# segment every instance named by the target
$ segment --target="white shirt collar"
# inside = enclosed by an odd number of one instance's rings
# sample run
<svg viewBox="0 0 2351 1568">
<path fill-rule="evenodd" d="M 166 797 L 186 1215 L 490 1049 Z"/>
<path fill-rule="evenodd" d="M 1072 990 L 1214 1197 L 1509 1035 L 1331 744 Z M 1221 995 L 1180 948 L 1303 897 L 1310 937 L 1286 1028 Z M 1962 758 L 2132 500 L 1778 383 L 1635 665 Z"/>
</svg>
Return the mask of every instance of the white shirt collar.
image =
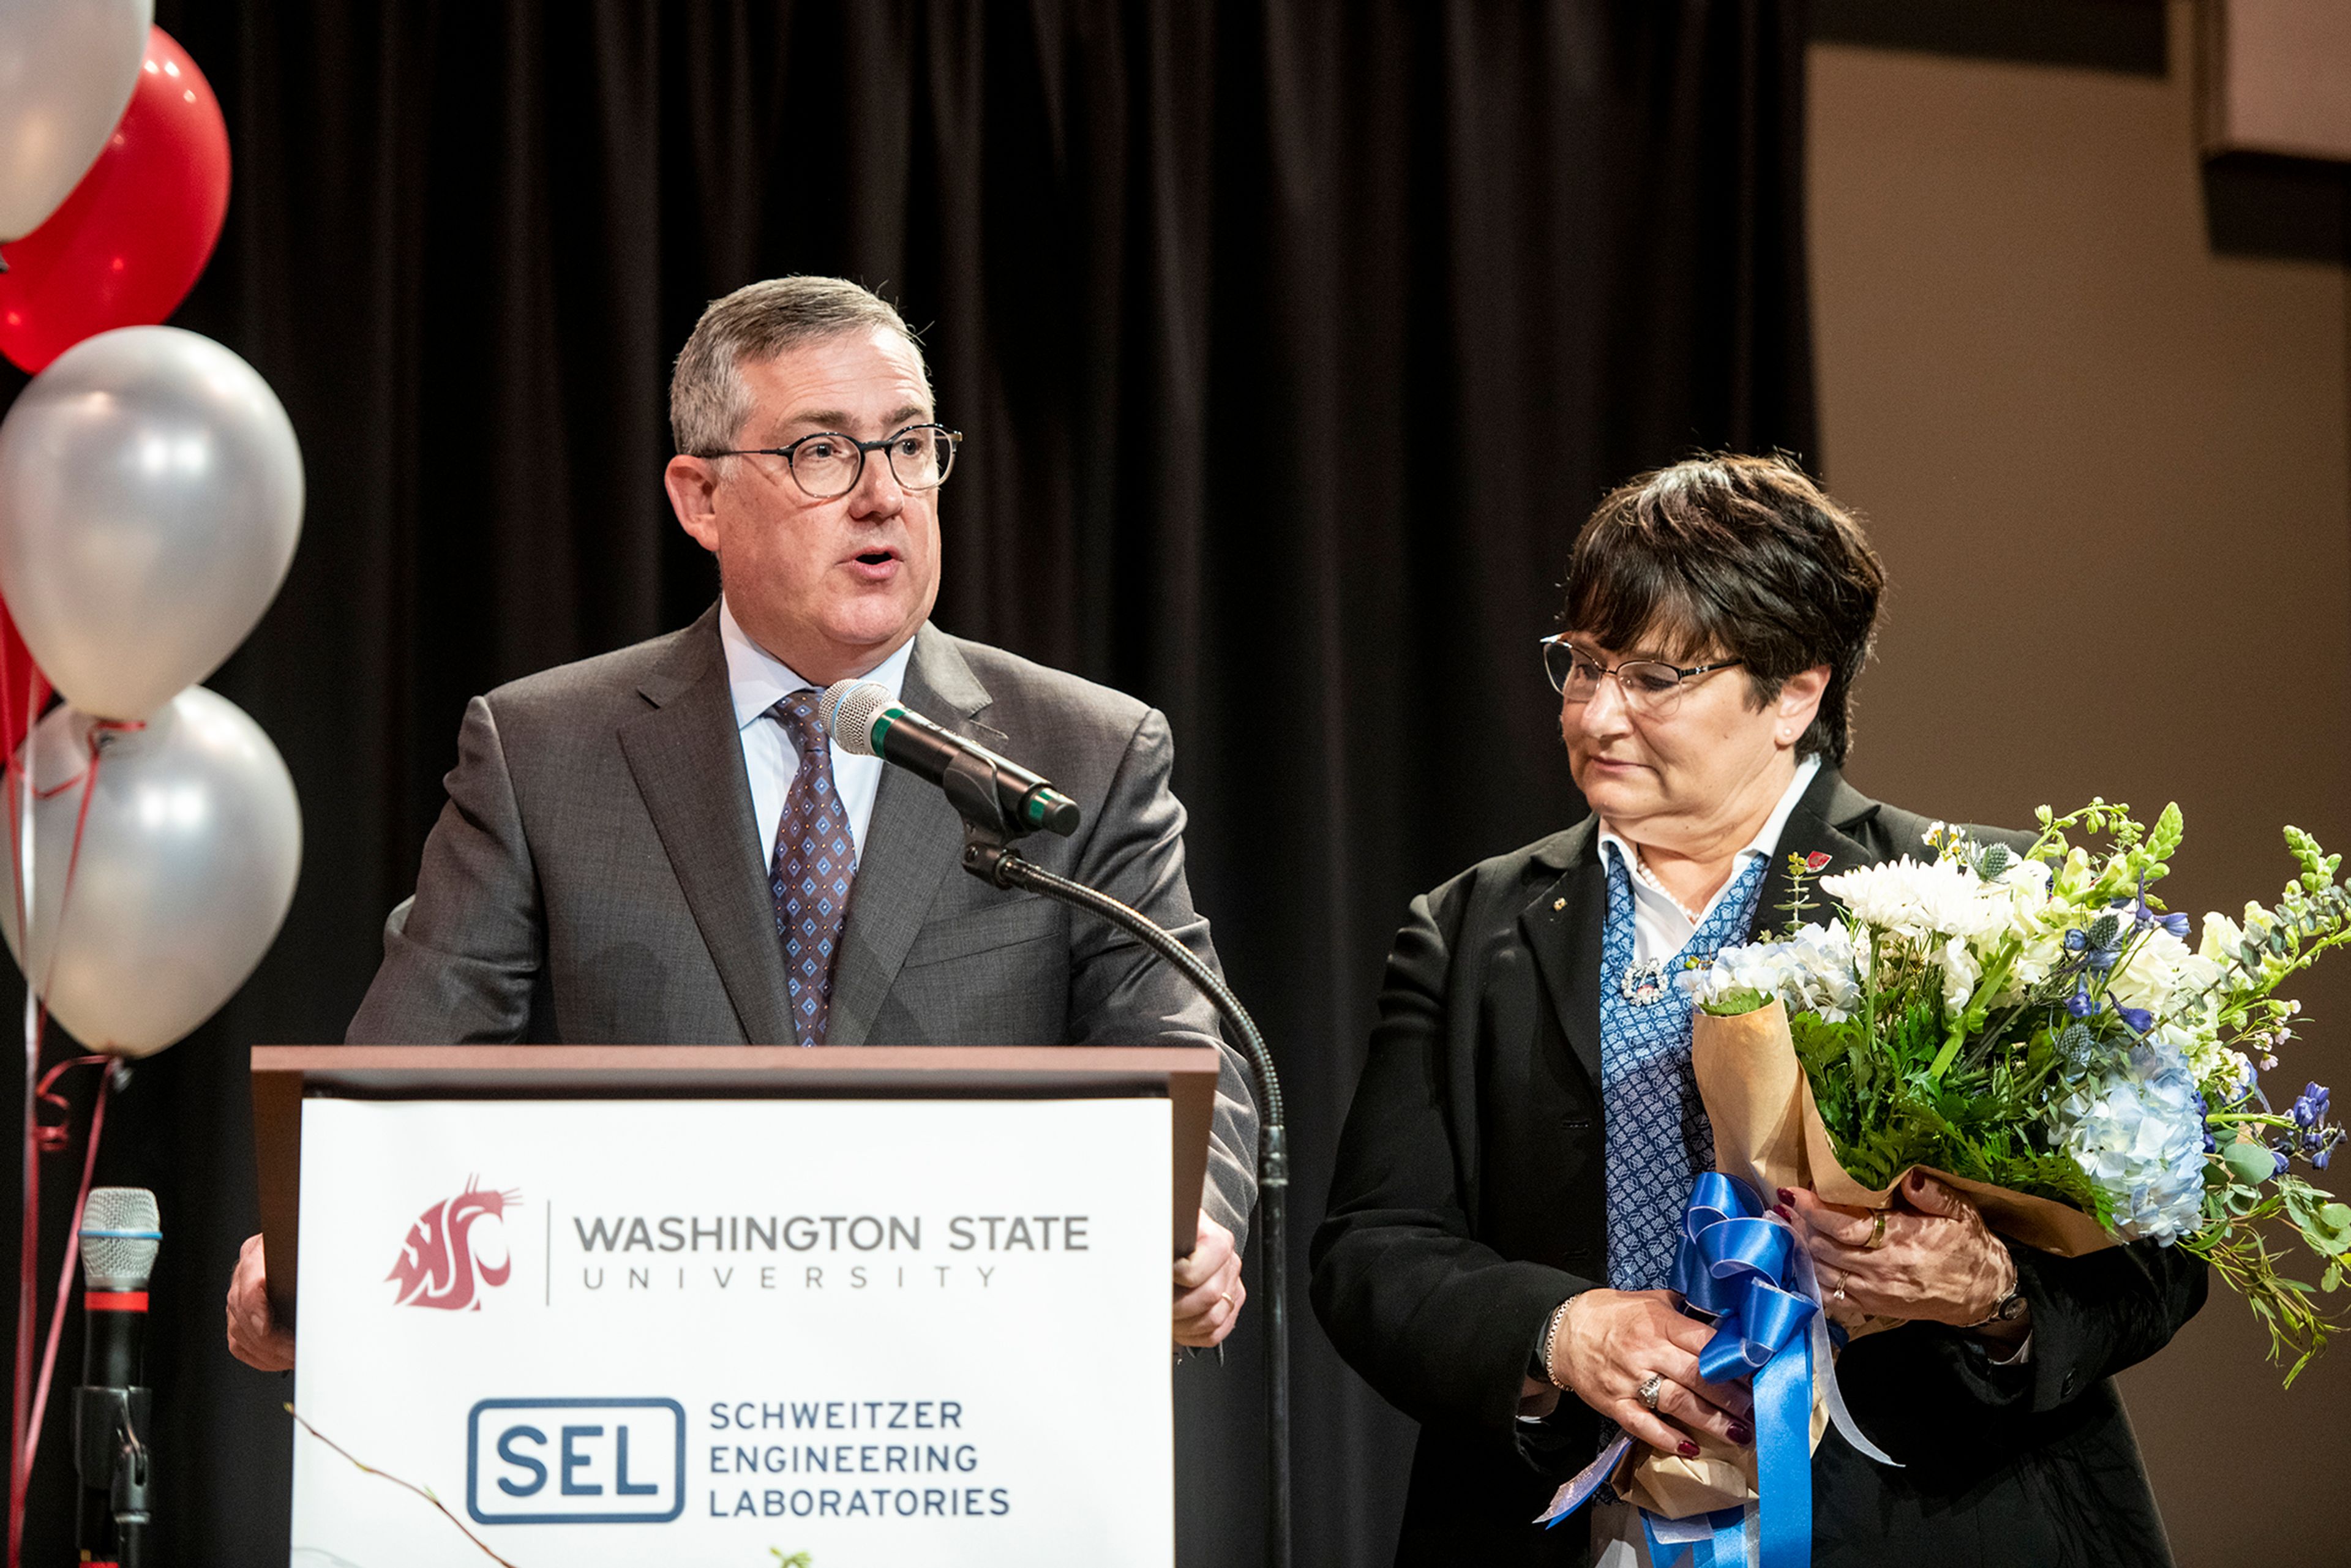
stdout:
<svg viewBox="0 0 2351 1568">
<path fill-rule="evenodd" d="M 779 698 L 816 685 L 761 647 L 742 629 L 722 595 L 718 626 L 727 664 L 731 693 L 739 731 L 763 717 Z M 894 698 L 901 698 L 914 640 L 911 636 L 863 678 L 884 685 Z"/>
<path fill-rule="evenodd" d="M 1770 854 L 1776 846 L 1793 810 L 1820 771 L 1822 759 L 1817 754 L 1800 762 L 1792 780 L 1759 831 L 1733 860 L 1732 878 L 1744 870 L 1750 857 Z M 1600 830 L 1603 851 L 1612 848 L 1637 881 L 1662 894 L 1664 890 L 1649 875 L 1634 845 L 1602 822 Z"/>
</svg>

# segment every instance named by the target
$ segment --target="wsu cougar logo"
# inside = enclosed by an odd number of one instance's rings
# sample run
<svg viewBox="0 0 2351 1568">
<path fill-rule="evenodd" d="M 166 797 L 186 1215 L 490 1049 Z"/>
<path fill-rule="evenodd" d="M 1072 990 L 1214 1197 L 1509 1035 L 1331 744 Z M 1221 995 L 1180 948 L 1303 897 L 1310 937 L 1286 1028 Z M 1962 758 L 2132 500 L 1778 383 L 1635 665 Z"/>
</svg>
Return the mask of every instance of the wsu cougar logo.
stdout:
<svg viewBox="0 0 2351 1568">
<path fill-rule="evenodd" d="M 484 1218 L 502 1219 L 507 1207 L 519 1201 L 519 1192 L 482 1189 L 477 1177 L 469 1177 L 465 1190 L 428 1208 L 410 1228 L 388 1279 L 399 1285 L 398 1304 L 452 1311 L 479 1310 L 476 1281 L 485 1289 L 504 1285 L 513 1270 L 511 1255 L 495 1265 L 477 1257 L 472 1231 Z"/>
</svg>

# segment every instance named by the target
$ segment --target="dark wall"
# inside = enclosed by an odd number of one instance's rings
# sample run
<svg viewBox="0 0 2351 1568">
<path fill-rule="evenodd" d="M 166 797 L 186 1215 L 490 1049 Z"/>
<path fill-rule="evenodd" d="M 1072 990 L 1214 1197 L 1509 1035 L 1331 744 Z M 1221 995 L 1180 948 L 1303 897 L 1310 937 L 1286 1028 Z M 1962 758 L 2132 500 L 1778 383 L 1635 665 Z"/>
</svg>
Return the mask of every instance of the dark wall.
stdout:
<svg viewBox="0 0 2351 1568">
<path fill-rule="evenodd" d="M 1578 813 L 1534 652 L 1575 525 L 1607 485 L 1701 445 L 1814 447 L 1800 222 L 1801 37 L 1788 5 L 314 5 L 266 8 L 164 1 L 159 17 L 207 70 L 230 116 L 237 183 L 221 252 L 178 320 L 251 359 L 287 404 L 309 464 L 310 510 L 291 579 L 261 628 L 215 682 L 276 737 L 301 789 L 308 845 L 294 915 L 260 973 L 216 1022 L 138 1071 L 110 1127 L 105 1173 L 158 1187 L 171 1235 L 155 1293 L 164 1533 L 172 1563 L 252 1563 L 283 1554 L 291 1385 L 229 1361 L 215 1304 L 254 1212 L 242 1056 L 248 1044 L 337 1040 L 373 967 L 382 912 L 410 889 L 465 697 L 507 678 L 682 625 L 714 597 L 716 574 L 670 520 L 661 489 L 667 364 L 708 298 L 782 271 L 839 272 L 890 292 L 925 331 L 945 417 L 970 436 L 944 507 L 942 624 L 1140 693 L 1172 716 L 1198 898 L 1285 1071 L 1294 1113 L 1300 1561 L 1374 1562 L 1391 1539 L 1409 1428 L 1339 1364 L 1302 1308 L 1303 1262 L 1387 940 L 1410 894 Z M 1181 1369 L 1181 1535 L 1186 1562 L 1251 1563 L 1259 1534 L 1256 1319 L 1228 1359 Z M 34 1543 L 58 1549 L 64 1448 L 52 1422 Z"/>
</svg>

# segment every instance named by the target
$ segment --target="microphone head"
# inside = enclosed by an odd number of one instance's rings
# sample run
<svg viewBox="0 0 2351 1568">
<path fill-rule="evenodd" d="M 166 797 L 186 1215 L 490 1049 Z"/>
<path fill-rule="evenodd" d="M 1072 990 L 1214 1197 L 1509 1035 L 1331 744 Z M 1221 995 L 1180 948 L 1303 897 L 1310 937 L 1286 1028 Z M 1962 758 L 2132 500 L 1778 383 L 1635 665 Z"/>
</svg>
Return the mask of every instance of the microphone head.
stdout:
<svg viewBox="0 0 2351 1568">
<path fill-rule="evenodd" d="M 849 755 L 865 757 L 875 756 L 872 734 L 874 720 L 897 702 L 886 687 L 879 683 L 852 678 L 835 684 L 826 691 L 819 705 L 819 720 L 837 747 Z"/>
<path fill-rule="evenodd" d="M 160 1246 L 160 1213 L 155 1195 L 146 1188 L 101 1186 L 91 1188 L 79 1227 L 79 1245 L 90 1289 L 103 1291 L 139 1291 L 146 1289 Z"/>
</svg>

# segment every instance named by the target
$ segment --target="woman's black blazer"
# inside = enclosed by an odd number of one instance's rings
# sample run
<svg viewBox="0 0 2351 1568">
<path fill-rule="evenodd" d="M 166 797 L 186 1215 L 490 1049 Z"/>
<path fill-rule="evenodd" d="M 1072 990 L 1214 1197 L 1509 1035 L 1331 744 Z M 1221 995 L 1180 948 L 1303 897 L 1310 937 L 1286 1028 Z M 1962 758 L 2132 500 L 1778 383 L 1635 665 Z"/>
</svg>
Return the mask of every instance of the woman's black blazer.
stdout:
<svg viewBox="0 0 2351 1568">
<path fill-rule="evenodd" d="M 1606 878 L 1590 819 L 1558 835 L 1479 865 L 1414 902 L 1390 956 L 1371 1049 L 1343 1134 L 1328 1215 L 1313 1239 L 1312 1304 L 1341 1354 L 1385 1398 L 1420 1423 L 1397 1564 L 1583 1564 L 1591 1555 L 1582 1518 L 1544 1532 L 1530 1524 L 1556 1486 L 1597 1453 L 1598 1418 L 1571 1396 L 1541 1424 L 1516 1419 L 1520 1386 L 1548 1315 L 1564 1297 L 1606 1282 L 1598 995 Z M 1814 1562 L 1820 1568 L 2169 1564 L 2168 1543 L 2112 1375 L 2158 1351 L 2206 1299 L 2206 1267 L 2180 1250 L 2142 1242 L 2071 1260 L 2014 1248 L 2033 1329 L 2023 1364 L 1994 1366 L 1979 1340 L 1919 1322 L 1857 1341 L 1840 1359 L 1839 1380 L 1858 1424 L 1905 1468 L 1878 1467 L 1830 1433 L 1814 1456 Z M 1761 920 L 1779 920 L 1790 852 L 1828 852 L 1834 872 L 1924 852 L 1925 818 L 1869 800 L 1823 768 L 1789 819 L 1758 904 Z"/>
</svg>

